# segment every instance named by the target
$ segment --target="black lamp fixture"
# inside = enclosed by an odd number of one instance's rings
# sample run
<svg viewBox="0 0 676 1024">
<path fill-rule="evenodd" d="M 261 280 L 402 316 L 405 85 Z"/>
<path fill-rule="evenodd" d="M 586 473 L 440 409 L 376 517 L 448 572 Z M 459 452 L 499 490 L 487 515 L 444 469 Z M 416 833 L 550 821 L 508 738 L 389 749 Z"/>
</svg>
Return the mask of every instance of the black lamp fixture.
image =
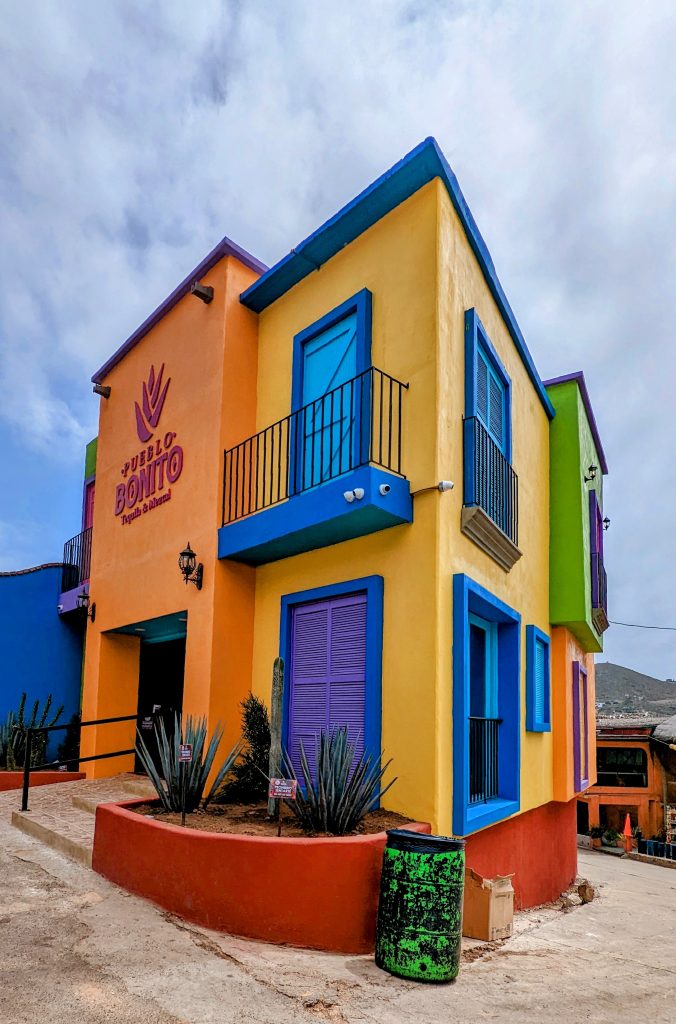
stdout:
<svg viewBox="0 0 676 1024">
<path fill-rule="evenodd" d="M 206 304 L 208 304 L 212 302 L 214 295 L 214 291 L 213 287 L 204 285 L 197 282 L 193 282 L 190 289 L 190 293 L 198 298 Z"/>
<path fill-rule="evenodd" d="M 105 399 L 109 399 L 111 392 L 111 387 L 109 386 L 96 383 L 92 389 L 94 393 Z"/>
<path fill-rule="evenodd" d="M 203 564 L 196 562 L 197 557 L 195 552 L 191 548 L 189 541 L 186 548 L 179 553 L 178 561 L 179 567 L 183 575 L 185 583 L 192 582 L 196 586 L 198 590 L 202 590 L 203 576 Z"/>
<path fill-rule="evenodd" d="M 78 610 L 84 611 L 87 617 L 93 622 L 95 621 L 96 613 L 96 604 L 90 601 L 89 593 L 84 589 L 77 595 L 76 602 L 76 606 Z"/>
<path fill-rule="evenodd" d="M 609 528 L 611 521 L 610 519 L 607 515 L 603 520 L 603 527 L 606 532 Z"/>
<path fill-rule="evenodd" d="M 596 476 L 598 467 L 592 464 L 588 467 L 588 471 L 587 471 L 589 475 L 584 475 L 584 482 L 590 482 L 594 480 Z"/>
</svg>

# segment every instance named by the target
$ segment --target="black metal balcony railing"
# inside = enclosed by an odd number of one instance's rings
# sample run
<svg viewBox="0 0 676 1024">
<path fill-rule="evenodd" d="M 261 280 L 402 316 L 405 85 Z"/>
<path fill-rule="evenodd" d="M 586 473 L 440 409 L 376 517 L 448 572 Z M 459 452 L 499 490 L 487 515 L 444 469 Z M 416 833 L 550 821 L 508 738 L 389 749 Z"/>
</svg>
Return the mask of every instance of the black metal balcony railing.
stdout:
<svg viewBox="0 0 676 1024">
<path fill-rule="evenodd" d="M 479 506 L 514 544 L 518 546 L 518 478 L 509 462 L 477 417 L 468 417 L 464 421 L 464 505 L 469 506 Z"/>
<path fill-rule="evenodd" d="M 228 450 L 224 451 L 224 476 L 222 518 L 223 525 L 247 516 L 325 483 L 363 465 L 376 464 L 402 477 L 402 396 L 408 386 L 373 366 L 365 371 Z"/>
<path fill-rule="evenodd" d="M 607 575 L 604 567 L 602 554 L 595 553 L 591 555 L 592 581 L 592 608 L 602 610 L 606 617 L 608 612 L 607 597 Z"/>
<path fill-rule="evenodd" d="M 469 804 L 484 803 L 497 797 L 499 792 L 498 775 L 498 743 L 500 719 L 470 716 L 469 721 Z"/>
<path fill-rule="evenodd" d="M 64 593 L 77 587 L 90 578 L 92 529 L 89 527 L 66 542 L 64 546 L 61 592 Z"/>
</svg>

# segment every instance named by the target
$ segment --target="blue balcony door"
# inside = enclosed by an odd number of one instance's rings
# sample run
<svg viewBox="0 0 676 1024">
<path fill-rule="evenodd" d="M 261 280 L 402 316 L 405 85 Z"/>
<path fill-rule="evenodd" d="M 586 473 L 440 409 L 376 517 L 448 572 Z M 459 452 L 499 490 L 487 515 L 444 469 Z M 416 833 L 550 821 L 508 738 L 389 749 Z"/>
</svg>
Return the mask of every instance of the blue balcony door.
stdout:
<svg viewBox="0 0 676 1024">
<path fill-rule="evenodd" d="M 353 312 L 308 341 L 303 345 L 301 405 L 303 409 L 298 418 L 296 439 L 300 465 L 296 465 L 294 490 L 307 490 L 352 469 L 355 437 L 355 412 L 360 381 L 352 383 L 357 374 L 357 313 Z"/>
</svg>

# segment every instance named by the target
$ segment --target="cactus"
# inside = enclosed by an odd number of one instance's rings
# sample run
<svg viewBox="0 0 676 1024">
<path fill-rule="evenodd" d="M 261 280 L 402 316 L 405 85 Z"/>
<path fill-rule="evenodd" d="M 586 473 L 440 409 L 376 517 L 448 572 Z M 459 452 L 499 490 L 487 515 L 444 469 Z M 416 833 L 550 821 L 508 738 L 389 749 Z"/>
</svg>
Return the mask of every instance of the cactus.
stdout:
<svg viewBox="0 0 676 1024">
<path fill-rule="evenodd" d="M 0 725 L 0 768 L 4 768 L 9 767 L 7 763 L 9 750 L 11 746 L 14 729 L 14 712 L 10 712 L 5 722 Z"/>
<path fill-rule="evenodd" d="M 269 764 L 269 778 L 278 777 L 281 769 L 282 759 L 282 726 L 284 679 L 284 660 L 278 656 L 274 661 L 273 670 L 270 722 L 270 732 L 271 738 Z M 268 802 L 268 816 L 275 819 L 279 811 L 279 801 L 270 798 Z"/>
<path fill-rule="evenodd" d="M 50 693 L 47 698 L 41 716 L 39 712 L 39 698 L 34 702 L 29 721 L 26 720 L 25 713 L 27 694 L 23 692 L 13 726 L 13 737 L 7 749 L 6 758 L 7 769 L 23 768 L 24 764 L 27 732 L 28 729 L 40 730 L 55 725 L 63 712 L 64 706 L 60 706 L 48 721 L 53 699 Z M 43 732 L 36 732 L 33 736 L 31 754 L 31 767 L 41 764 L 44 758 L 47 745 L 47 734 Z"/>
</svg>

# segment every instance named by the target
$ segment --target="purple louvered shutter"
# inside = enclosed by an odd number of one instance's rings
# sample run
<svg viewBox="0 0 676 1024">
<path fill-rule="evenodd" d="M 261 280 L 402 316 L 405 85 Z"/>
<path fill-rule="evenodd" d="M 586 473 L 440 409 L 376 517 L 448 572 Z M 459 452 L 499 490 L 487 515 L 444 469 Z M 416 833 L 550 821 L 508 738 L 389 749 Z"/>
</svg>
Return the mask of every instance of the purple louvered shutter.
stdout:
<svg viewBox="0 0 676 1024">
<path fill-rule="evenodd" d="M 297 606 L 293 611 L 288 740 L 289 754 L 297 775 L 302 778 L 300 763 L 300 746 L 301 740 L 313 775 L 316 768 L 315 741 L 321 728 L 328 730 L 346 725 L 357 752 L 362 753 L 364 740 L 366 639 L 366 594 L 360 594 Z"/>
</svg>

